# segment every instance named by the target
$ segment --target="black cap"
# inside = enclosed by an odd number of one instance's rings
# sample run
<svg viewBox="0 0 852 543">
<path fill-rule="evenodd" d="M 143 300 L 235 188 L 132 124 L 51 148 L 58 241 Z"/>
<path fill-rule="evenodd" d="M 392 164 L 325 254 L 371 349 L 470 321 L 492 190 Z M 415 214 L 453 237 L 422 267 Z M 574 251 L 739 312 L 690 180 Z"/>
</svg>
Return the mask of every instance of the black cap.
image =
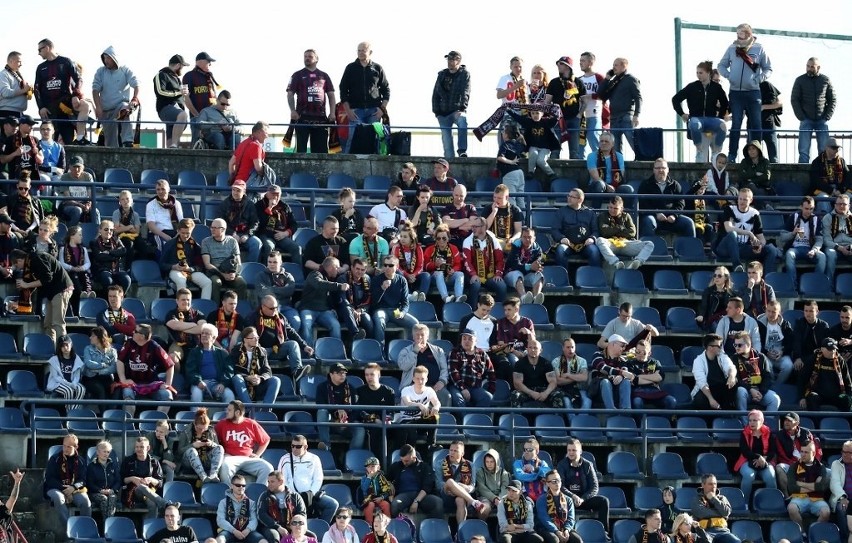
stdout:
<svg viewBox="0 0 852 543">
<path fill-rule="evenodd" d="M 14 222 L 8 214 L 4 213 L 0 214 L 0 223 L 5 224 L 10 224 L 8 225 L 14 224 Z"/>
<path fill-rule="evenodd" d="M 8 124 L 15 125 L 15 126 L 19 125 L 19 121 L 17 117 L 6 117 L 2 119 L 2 124 Z"/>
<path fill-rule="evenodd" d="M 451 59 L 461 59 L 462 57 L 460 53 L 457 51 L 453 50 L 444 56 L 444 58 Z"/>
<path fill-rule="evenodd" d="M 783 419 L 788 419 L 796 423 L 800 423 L 800 418 L 798 414 L 794 412 L 787 412 L 783 417 Z"/>
<path fill-rule="evenodd" d="M 196 61 L 203 60 L 205 60 L 209 62 L 215 62 L 215 59 L 210 56 L 207 52 L 200 52 L 196 57 Z"/>
<path fill-rule="evenodd" d="M 184 59 L 181 55 L 177 54 L 171 57 L 169 61 L 169 65 L 176 64 L 180 64 L 183 66 L 189 66 L 189 65 Z"/>
<path fill-rule="evenodd" d="M 84 165 L 84 161 L 82 157 L 77 155 L 75 155 L 70 158 L 68 162 L 69 166 Z"/>
<path fill-rule="evenodd" d="M 822 340 L 821 346 L 822 348 L 826 348 L 830 350 L 837 350 L 837 345 L 836 341 L 832 338 L 828 337 Z"/>
<path fill-rule="evenodd" d="M 26 124 L 30 126 L 33 126 L 38 123 L 29 115 L 22 115 L 18 120 L 19 124 Z"/>
<path fill-rule="evenodd" d="M 331 366 L 329 373 L 348 373 L 348 369 L 343 364 L 339 363 L 336 363 Z"/>
</svg>

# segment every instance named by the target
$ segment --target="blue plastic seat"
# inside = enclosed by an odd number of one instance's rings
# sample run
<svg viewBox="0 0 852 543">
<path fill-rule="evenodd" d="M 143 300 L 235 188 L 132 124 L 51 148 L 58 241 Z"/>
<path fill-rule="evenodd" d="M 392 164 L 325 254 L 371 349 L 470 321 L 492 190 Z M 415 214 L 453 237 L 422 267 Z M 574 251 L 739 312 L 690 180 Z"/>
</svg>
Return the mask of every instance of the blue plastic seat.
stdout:
<svg viewBox="0 0 852 543">
<path fill-rule="evenodd" d="M 271 411 L 259 411 L 254 414 L 254 419 L 260 424 L 270 437 L 272 440 L 287 439 L 288 434 L 275 413 Z"/>
<path fill-rule="evenodd" d="M 529 318 L 535 326 L 535 330 L 548 331 L 555 330 L 555 325 L 551 323 L 547 309 L 544 305 L 538 304 L 522 304 L 520 307 L 520 316 Z"/>
<path fill-rule="evenodd" d="M 172 481 L 164 483 L 163 492 L 163 498 L 168 501 L 180 503 L 181 510 L 192 509 L 198 509 L 199 505 L 196 499 L 192 485 L 185 481 Z"/>
<path fill-rule="evenodd" d="M 564 417 L 560 414 L 550 413 L 536 415 L 535 420 L 535 424 L 536 428 L 534 434 L 539 441 L 547 443 L 556 443 L 565 442 L 569 437 Z"/>
<path fill-rule="evenodd" d="M 728 500 L 732 509 L 732 513 L 737 514 L 744 514 L 749 512 L 747 500 L 744 496 L 742 490 L 738 487 L 724 486 L 719 488 L 719 493 L 725 496 Z"/>
<path fill-rule="evenodd" d="M 695 319 L 697 313 L 691 308 L 675 306 L 668 309 L 666 315 L 666 327 L 669 332 L 674 333 L 700 334 L 701 330 Z"/>
<path fill-rule="evenodd" d="M 562 354 L 562 344 L 560 341 L 550 340 L 541 340 L 541 351 L 540 356 L 546 360 L 550 361 L 561 356 Z M 559 309 L 557 308 L 557 314 Z"/>
<path fill-rule="evenodd" d="M 318 518 L 309 518 L 307 522 L 307 530 L 313 533 L 317 536 L 317 541 L 320 542 L 324 537 L 330 528 L 330 526 L 324 519 Z"/>
<path fill-rule="evenodd" d="M 391 179 L 384 175 L 368 175 L 364 177 L 363 186 L 363 190 L 368 191 L 386 192 L 389 188 L 391 184 Z M 375 194 L 370 197 L 384 200 L 384 195 Z"/>
<path fill-rule="evenodd" d="M 306 411 L 290 410 L 285 413 L 283 421 L 286 432 L 292 436 L 297 435 L 303 435 L 312 438 L 318 436 L 318 433 L 314 417 L 310 412 Z"/>
<path fill-rule="evenodd" d="M 634 418 L 626 415 L 616 415 L 614 416 L 608 416 L 606 422 L 606 434 L 608 439 L 615 443 L 636 443 L 641 442 L 641 437 Z"/>
<path fill-rule="evenodd" d="M 608 454 L 607 461 L 607 474 L 616 480 L 639 480 L 644 479 L 644 474 L 641 473 L 636 455 L 628 451 L 613 451 Z"/>
<path fill-rule="evenodd" d="M 186 187 L 190 186 L 195 187 L 207 187 L 207 181 L 206 177 L 202 172 L 194 170 L 183 170 L 178 173 L 177 180 L 177 185 L 181 187 Z"/>
<path fill-rule="evenodd" d="M 529 426 L 529 422 L 524 416 L 517 413 L 506 413 L 499 416 L 498 424 L 498 433 L 501 440 L 510 442 L 517 442 L 525 440 L 532 436 L 532 430 Z"/>
<path fill-rule="evenodd" d="M 191 527 L 195 533 L 199 541 L 204 541 L 210 538 L 215 538 L 215 533 L 210 520 L 204 517 L 191 517 L 189 518 L 184 518 L 181 523 L 182 525 Z"/>
<path fill-rule="evenodd" d="M 440 412 L 439 415 L 436 433 L 436 440 L 440 443 L 447 443 L 461 438 L 462 436 L 460 432 L 459 432 L 457 420 L 453 414 L 444 412 Z M 492 405 L 494 404 L 492 399 Z"/>
<path fill-rule="evenodd" d="M 175 298 L 159 298 L 152 301 L 151 312 L 152 320 L 156 322 L 164 325 L 167 319 L 169 312 L 177 308 L 177 304 Z"/>
<path fill-rule="evenodd" d="M 0 351 L 4 358 L 13 359 L 19 359 L 23 357 L 22 353 L 18 351 L 16 340 L 12 335 L 6 332 L 0 332 Z"/>
<path fill-rule="evenodd" d="M 677 423 L 677 434 L 679 439 L 683 441 L 702 442 L 709 442 L 711 439 L 705 420 L 699 417 L 687 416 L 685 417 L 679 417 Z"/>
<path fill-rule="evenodd" d="M 357 188 L 357 184 L 354 178 L 349 174 L 338 172 L 333 172 L 327 177 L 326 187 L 329 189 L 340 189 L 348 187 L 354 190 Z"/>
<path fill-rule="evenodd" d="M 300 228 L 296 230 L 293 236 L 293 240 L 298 244 L 304 249 L 309 241 L 314 238 L 320 235 L 317 231 L 312 229 L 306 228 Z M 299 264 L 301 268 L 301 263 L 299 263 Z"/>
<path fill-rule="evenodd" d="M 783 493 L 778 488 L 759 488 L 753 491 L 753 510 L 760 515 L 786 515 L 787 509 Z"/>
<path fill-rule="evenodd" d="M 655 508 L 659 508 L 663 501 L 661 488 L 657 486 L 639 486 L 634 491 L 633 507 L 640 511 Z"/>
<path fill-rule="evenodd" d="M 677 236 L 674 241 L 674 255 L 679 261 L 686 262 L 707 262 L 708 258 L 706 254 L 702 240 L 694 237 Z"/>
<path fill-rule="evenodd" d="M 618 307 L 609 305 L 602 305 L 600 306 L 596 306 L 593 312 L 593 325 L 595 328 L 603 330 L 609 322 L 618 317 L 619 311 Z"/>
<path fill-rule="evenodd" d="M 779 272 L 770 272 L 765 275 L 765 280 L 767 284 L 772 286 L 775 291 L 776 297 L 787 298 L 797 298 L 799 295 L 795 285 L 790 277 L 787 273 Z M 826 279 L 826 283 L 830 286 L 830 282 Z"/>
<path fill-rule="evenodd" d="M 476 440 L 495 441 L 500 439 L 494 429 L 493 421 L 489 415 L 484 413 L 470 413 L 464 415 L 463 422 L 463 431 L 466 438 Z"/>
<path fill-rule="evenodd" d="M 357 518 L 350 519 L 350 524 L 355 530 L 358 537 L 358 541 L 364 541 L 364 538 L 372 531 L 372 527 L 369 525 L 365 519 Z"/>
<path fill-rule="evenodd" d="M 690 345 L 683 348 L 680 353 L 680 365 L 685 369 L 691 371 L 696 358 L 704 352 L 704 348 L 696 345 Z"/>
<path fill-rule="evenodd" d="M 319 184 L 315 175 L 305 172 L 294 172 L 289 179 L 288 186 L 293 189 L 320 189 Z"/>
<path fill-rule="evenodd" d="M 321 337 L 316 341 L 315 348 L 314 357 L 324 365 L 332 365 L 336 363 L 340 363 L 348 367 L 353 363 L 347 356 L 345 346 L 341 339 L 332 337 Z"/>
<path fill-rule="evenodd" d="M 415 543 L 409 524 L 401 519 L 393 518 L 388 525 L 387 530 L 396 537 L 398 543 Z"/>
<path fill-rule="evenodd" d="M 23 347 L 23 353 L 31 359 L 43 360 L 47 360 L 55 355 L 55 347 L 50 337 L 43 333 L 37 332 L 29 333 L 24 336 Z M 7 383 L 10 379 L 7 376 Z"/>
<path fill-rule="evenodd" d="M 545 290 L 548 294 L 565 293 L 569 293 L 573 291 L 568 272 L 564 267 L 557 265 L 547 265 L 542 268 L 542 272 L 544 276 L 545 284 Z"/>
<path fill-rule="evenodd" d="M 639 239 L 642 241 L 651 241 L 654 245 L 654 250 L 648 260 L 654 262 L 669 262 L 673 261 L 673 257 L 669 252 L 666 241 L 661 237 L 657 235 L 652 235 L 648 236 L 643 236 Z"/>
<path fill-rule="evenodd" d="M 678 270 L 662 269 L 655 271 L 652 284 L 655 294 L 661 296 L 673 296 L 678 297 L 685 296 L 689 293 L 685 286 L 682 273 Z"/>
<path fill-rule="evenodd" d="M 678 453 L 672 452 L 662 452 L 654 455 L 651 468 L 653 475 L 659 480 L 672 480 L 676 481 L 688 478 L 688 475 L 685 469 L 683 459 Z"/>
<path fill-rule="evenodd" d="M 214 300 L 202 298 L 193 298 L 191 303 L 191 307 L 197 310 L 201 315 L 206 316 L 215 311 L 218 310 L 219 306 Z"/>
<path fill-rule="evenodd" d="M 104 184 L 109 185 L 134 184 L 133 174 L 128 169 L 122 168 L 106 168 L 104 172 L 103 179 Z"/>
<path fill-rule="evenodd" d="M 444 518 L 426 518 L 421 521 L 418 534 L 420 543 L 455 543 L 451 533 L 450 528 L 447 522 Z"/>
<path fill-rule="evenodd" d="M 611 289 L 607 283 L 605 275 L 600 267 L 590 266 L 580 266 L 576 271 L 575 284 L 576 288 L 582 293 L 608 293 Z"/>
<path fill-rule="evenodd" d="M 127 517 L 113 516 L 108 518 L 104 519 L 104 535 L 110 543 L 143 543 L 143 539 L 139 538 L 133 520 Z"/>
<path fill-rule="evenodd" d="M 665 345 L 653 344 L 651 350 L 651 357 L 660 363 L 660 370 L 663 372 L 669 372 L 676 371 L 679 369 L 676 362 L 672 348 Z"/>
<path fill-rule="evenodd" d="M 552 180 L 550 187 L 552 193 L 563 195 L 569 194 L 571 190 L 578 188 L 579 183 L 576 179 L 559 177 Z"/>
<path fill-rule="evenodd" d="M 106 300 L 101 298 L 81 298 L 80 300 L 78 316 L 83 320 L 87 322 L 94 322 L 99 314 L 103 314 L 108 308 L 108 304 Z"/>
<path fill-rule="evenodd" d="M 384 357 L 383 348 L 381 343 L 374 339 L 367 338 L 365 339 L 355 340 L 352 344 L 352 359 L 355 364 L 359 366 L 365 366 L 370 363 L 374 362 L 383 366 L 387 365 L 387 361 Z"/>
<path fill-rule="evenodd" d="M 844 299 L 849 299 L 852 295 L 852 273 L 842 273 L 836 275 L 836 281 L 835 290 L 840 297 Z"/>
<path fill-rule="evenodd" d="M 834 299 L 835 294 L 832 288 L 832 282 L 827 276 L 821 273 L 813 272 L 802 273 L 799 279 L 799 291 L 802 296 L 811 299 Z"/>
<path fill-rule="evenodd" d="M 81 408 L 67 409 L 67 415 L 68 419 L 67 426 L 69 433 L 73 433 L 77 435 L 81 438 L 90 438 L 103 439 L 104 433 L 99 424 L 99 418 L 91 409 Z M 80 420 L 72 420 L 72 418 L 80 418 Z"/>
<path fill-rule="evenodd" d="M 535 229 L 538 236 L 544 237 L 546 233 L 555 232 L 559 227 L 559 210 L 554 208 L 548 208 L 538 207 L 531 210 L 529 222 Z"/>
<path fill-rule="evenodd" d="M 691 273 L 689 277 L 689 290 L 695 294 L 702 295 L 704 289 L 708 287 L 710 282 L 714 275 L 714 271 L 706 270 L 696 270 Z"/>
<path fill-rule="evenodd" d="M 166 171 L 157 169 L 146 169 L 141 172 L 139 184 L 153 187 L 158 180 L 164 179 L 170 182 L 170 175 Z"/>
<path fill-rule="evenodd" d="M 257 285 L 257 279 L 258 275 L 266 270 L 266 266 L 258 262 L 243 262 L 240 272 L 240 276 L 245 280 L 249 289 L 255 289 Z"/>
<path fill-rule="evenodd" d="M 612 535 L 613 543 L 628 543 L 631 537 L 635 535 L 641 528 L 641 524 L 639 521 L 632 519 L 619 519 L 614 522 L 612 530 Z M 661 499 L 650 508 L 658 508 L 662 501 Z M 646 510 L 645 508 L 641 507 L 637 504 L 633 505 L 639 510 Z M 642 489 L 637 487 L 637 491 Z"/>
<path fill-rule="evenodd" d="M 364 449 L 347 449 L 345 456 L 344 465 L 346 470 L 351 472 L 353 476 L 362 476 L 366 473 L 365 468 L 365 463 L 367 459 L 373 456 L 372 450 Z"/>
<path fill-rule="evenodd" d="M 661 386 L 662 390 L 663 390 L 676 399 L 676 407 L 679 409 L 683 409 L 692 405 L 692 398 L 689 386 L 681 382 L 671 382 L 667 383 L 663 382 Z"/>
<path fill-rule="evenodd" d="M 458 543 L 470 543 L 471 538 L 476 535 L 484 535 L 486 543 L 493 543 L 488 526 L 484 520 L 467 518 L 469 519 L 462 522 L 458 527 L 457 537 Z"/>
<path fill-rule="evenodd" d="M 16 407 L 2 407 L 0 410 L 0 431 L 5 434 L 11 434 L 22 435 L 29 434 L 30 430 L 29 426 L 25 423 L 22 411 Z"/>
<path fill-rule="evenodd" d="M 298 382 L 298 390 L 299 394 L 307 403 L 315 403 L 317 389 L 320 383 L 326 383 L 325 379 L 322 379 L 315 376 L 306 376 Z"/>
<path fill-rule="evenodd" d="M 442 310 L 443 322 L 453 328 L 457 328 L 461 319 L 473 311 L 470 305 L 464 302 L 453 302 L 449 303 L 445 303 Z"/>
<path fill-rule="evenodd" d="M 663 332 L 665 331 L 665 327 L 662 323 L 659 311 L 653 307 L 638 307 L 634 309 L 633 318 L 641 322 L 646 325 L 653 325 L 658 331 Z M 628 270 L 631 271 L 639 271 L 637 270 Z"/>
<path fill-rule="evenodd" d="M 342 477 L 342 471 L 337 468 L 334 456 L 331 451 L 327 450 L 317 449 L 318 450 L 311 451 L 318 456 L 321 462 L 324 478 Z"/>
<path fill-rule="evenodd" d="M 840 533 L 837 525 L 832 522 L 813 522 L 808 529 L 808 541 L 834 543 L 841 543 Z"/>
<path fill-rule="evenodd" d="M 418 320 L 418 322 L 430 328 L 440 330 L 444 324 L 437 317 L 435 308 L 431 302 L 427 301 L 417 301 L 409 303 L 409 313 Z"/>
<path fill-rule="evenodd" d="M 763 543 L 764 541 L 761 527 L 759 523 L 753 520 L 737 520 L 732 524 L 730 529 L 732 534 L 738 537 L 741 541 L 746 540 L 756 543 Z"/>
<path fill-rule="evenodd" d="M 413 344 L 413 340 L 407 339 L 395 338 L 390 341 L 388 348 L 388 360 L 397 365 L 400 352 L 407 347 Z M 447 305 L 450 305 L 445 303 L 445 310 Z M 446 315 L 445 317 L 445 323 L 446 321 Z M 448 355 L 450 353 L 444 353 Z"/>
<path fill-rule="evenodd" d="M 143 519 L 143 525 L 142 536 L 145 541 L 149 540 L 157 532 L 165 528 L 165 522 L 164 518 L 153 518 L 149 519 Z"/>
<path fill-rule="evenodd" d="M 489 177 L 482 177 L 476 179 L 474 185 L 476 192 L 486 192 L 493 193 L 494 189 L 502 182 L 499 178 Z"/>
<path fill-rule="evenodd" d="M 66 536 L 73 541 L 83 543 L 106 543 L 106 539 L 100 535 L 96 522 L 91 516 L 73 516 L 68 519 L 66 527 Z"/>
<path fill-rule="evenodd" d="M 229 488 L 228 484 L 221 482 L 217 483 L 207 483 L 202 486 L 200 494 L 202 504 L 208 509 L 216 510 L 219 504 L 224 497 Z"/>
<path fill-rule="evenodd" d="M 714 452 L 704 452 L 699 454 L 696 460 L 696 475 L 711 473 L 716 476 L 718 480 L 732 480 L 733 476 L 728 467 L 727 458 L 722 454 Z"/>
<path fill-rule="evenodd" d="M 656 415 L 651 415 L 644 418 L 644 423 L 649 440 L 651 440 L 655 443 L 675 443 L 677 439 L 671 425 L 669 418 Z"/>
<path fill-rule="evenodd" d="M 610 503 L 610 513 L 613 515 L 629 515 L 632 511 L 628 504 L 624 490 L 620 487 L 614 486 L 601 486 L 599 489 L 599 494 L 608 498 Z"/>
<path fill-rule="evenodd" d="M 10 395 L 19 398 L 40 398 L 44 396 L 44 392 L 41 388 L 35 375 L 32 371 L 17 369 L 9 370 L 7 377 L 7 388 Z"/>
<path fill-rule="evenodd" d="M 604 434 L 600 427 L 600 423 L 596 415 L 580 414 L 574 417 L 571 424 L 571 435 L 579 439 L 584 442 L 599 442 L 605 439 Z"/>
<path fill-rule="evenodd" d="M 850 425 L 848 419 L 837 417 L 825 417 L 820 421 L 819 436 L 823 443 L 827 446 L 831 445 L 838 446 L 842 445 L 849 437 L 850 433 Z"/>
<path fill-rule="evenodd" d="M 131 275 L 135 284 L 141 287 L 153 287 L 166 288 L 166 283 L 162 276 L 158 263 L 152 260 L 133 260 L 131 263 Z"/>
<path fill-rule="evenodd" d="M 326 494 L 333 498 L 342 506 L 354 507 L 354 502 L 351 489 L 346 484 L 338 483 L 325 483 L 322 487 Z"/>
<path fill-rule="evenodd" d="M 215 179 L 215 188 L 229 188 L 230 174 L 227 170 L 223 170 L 217 172 Z"/>
<path fill-rule="evenodd" d="M 803 543 L 803 535 L 801 526 L 797 523 L 791 520 L 774 520 L 770 526 L 770 536 L 769 541 L 772 543 L 778 543 L 781 539 L 785 539 L 792 543 Z"/>
</svg>

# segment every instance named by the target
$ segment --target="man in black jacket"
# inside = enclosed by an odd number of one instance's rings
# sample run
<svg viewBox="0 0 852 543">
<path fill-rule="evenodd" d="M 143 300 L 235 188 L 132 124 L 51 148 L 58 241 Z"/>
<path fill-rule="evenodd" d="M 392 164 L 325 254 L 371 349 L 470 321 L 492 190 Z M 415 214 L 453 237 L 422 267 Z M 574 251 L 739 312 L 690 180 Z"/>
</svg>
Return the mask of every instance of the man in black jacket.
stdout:
<svg viewBox="0 0 852 543">
<path fill-rule="evenodd" d="M 815 357 L 814 353 L 820 346 L 822 342 L 828 335 L 829 326 L 826 321 L 818 318 L 819 311 L 817 302 L 813 300 L 806 300 L 804 307 L 804 316 L 796 321 L 793 331 L 794 339 L 792 357 L 794 364 L 794 369 L 797 373 L 798 383 L 801 388 L 805 383 L 801 380 L 809 378 L 812 372 L 812 365 Z"/>
<path fill-rule="evenodd" d="M 639 220 L 639 236 L 650 236 L 655 235 L 659 232 L 672 232 L 682 236 L 695 237 L 695 225 L 691 218 L 682 214 L 685 204 L 685 199 L 650 198 L 640 199 L 640 209 L 660 210 L 652 213 L 643 213 Z M 653 174 L 641 183 L 638 192 L 642 194 L 655 195 L 678 195 L 682 194 L 681 184 L 669 176 L 669 169 L 666 160 L 659 158 L 654 162 Z"/>
<path fill-rule="evenodd" d="M 227 224 L 226 235 L 232 236 L 238 241 L 240 248 L 247 251 L 246 261 L 251 262 L 258 262 L 262 244 L 260 239 L 254 234 L 259 225 L 257 210 L 254 204 L 246 195 L 246 182 L 241 180 L 236 180 L 231 187 L 231 195 L 225 198 L 220 204 L 218 217 L 225 219 Z"/>
<path fill-rule="evenodd" d="M 361 124 L 369 124 L 381 120 L 383 114 L 386 110 L 390 95 L 389 85 L 382 67 L 371 60 L 372 49 L 369 42 L 358 43 L 357 54 L 358 58 L 346 66 L 339 86 L 341 102 L 349 120 L 349 129 L 343 152 L 349 154 L 356 127 Z"/>
<path fill-rule="evenodd" d="M 598 494 L 599 485 L 595 467 L 586 459 L 582 455 L 582 444 L 579 439 L 573 437 L 568 439 L 565 457 L 557 463 L 556 469 L 560 476 L 564 492 L 572 499 L 576 510 L 592 511 L 597 512 L 598 519 L 605 527 L 609 527 L 609 501 L 607 497 Z"/>
<path fill-rule="evenodd" d="M 39 252 L 28 253 L 18 249 L 11 251 L 11 259 L 15 273 L 17 289 L 40 289 L 39 297 L 47 299 L 43 326 L 46 333 L 55 344 L 58 338 L 66 334 L 66 328 L 65 317 L 70 299 L 74 289 L 72 281 L 57 259 L 47 253 Z M 33 302 L 38 298 L 32 297 Z"/>
<path fill-rule="evenodd" d="M 443 518 L 443 501 L 434 493 L 435 487 L 435 477 L 431 466 L 419 459 L 413 446 L 405 443 L 400 450 L 400 460 L 390 465 L 387 477 L 397 491 L 391 505 L 392 518 L 403 512 L 415 514 L 421 511 L 431 518 Z M 405 474 L 406 470 L 412 474 Z"/>
<path fill-rule="evenodd" d="M 452 124 L 458 126 L 458 151 L 459 157 L 466 157 L 467 143 L 467 122 L 466 115 L 470 94 L 470 74 L 461 63 L 461 54 L 456 51 L 451 51 L 443 58 L 447 59 L 447 68 L 438 73 L 432 96 L 432 110 L 436 117 L 441 128 L 444 153 L 444 158 L 449 159 L 454 157 L 452 133 Z"/>
<path fill-rule="evenodd" d="M 269 474 L 267 481 L 267 490 L 260 495 L 257 501 L 257 516 L 258 524 L 257 531 L 268 541 L 274 541 L 279 540 L 290 534 L 289 528 L 292 517 L 296 515 L 306 515 L 306 507 L 303 499 L 298 492 L 293 492 L 284 485 L 284 477 L 280 471 L 274 471 Z"/>
</svg>

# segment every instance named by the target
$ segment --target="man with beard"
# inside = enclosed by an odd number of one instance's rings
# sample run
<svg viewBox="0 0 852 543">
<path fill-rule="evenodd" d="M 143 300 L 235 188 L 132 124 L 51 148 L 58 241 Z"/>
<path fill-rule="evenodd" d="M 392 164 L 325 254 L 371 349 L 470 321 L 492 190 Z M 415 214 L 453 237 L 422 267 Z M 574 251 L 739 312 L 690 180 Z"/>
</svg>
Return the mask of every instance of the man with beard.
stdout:
<svg viewBox="0 0 852 543">
<path fill-rule="evenodd" d="M 330 423 L 330 425 L 321 425 L 318 430 L 319 438 L 318 448 L 322 450 L 331 450 L 331 434 L 341 435 L 344 439 L 348 440 L 347 449 L 363 449 L 365 442 L 365 427 L 347 424 L 351 421 L 355 423 L 355 417 L 352 408 L 355 402 L 355 391 L 347 380 L 348 369 L 341 363 L 337 363 L 332 366 L 327 375 L 325 386 L 318 387 L 317 391 L 316 404 L 320 405 L 325 404 L 337 406 L 333 411 L 325 408 L 317 410 L 317 421 L 321 423 Z"/>
<path fill-rule="evenodd" d="M 13 51 L 8 54 L 5 69 L 0 72 L 0 117 L 11 118 L 19 118 L 28 107 L 28 102 L 33 96 L 33 86 L 22 77 L 20 70 L 22 64 L 20 52 Z"/>
<path fill-rule="evenodd" d="M 273 466 L 261 458 L 271 439 L 261 425 L 254 420 L 245 416 L 245 406 L 240 400 L 234 400 L 228 403 L 225 418 L 216 423 L 215 428 L 218 439 L 224 450 L 225 454 L 219 476 L 221 481 L 231 481 L 235 474 L 240 471 L 256 477 L 256 482 L 266 485 L 269 474 L 274 470 Z"/>
<path fill-rule="evenodd" d="M 235 111 L 230 108 L 232 95 L 228 90 L 223 90 L 218 95 L 214 104 L 208 106 L 201 110 L 194 124 L 199 127 L 203 139 L 211 148 L 219 150 L 233 150 L 240 142 L 242 138 L 240 131 L 240 121 Z"/>
<path fill-rule="evenodd" d="M 611 110 L 610 124 L 612 133 L 614 137 L 614 149 L 619 153 L 622 149 L 622 135 L 625 136 L 631 148 L 635 148 L 633 130 L 639 125 L 639 118 L 643 101 L 640 89 L 640 81 L 628 71 L 629 61 L 625 58 L 616 58 L 613 62 L 613 68 L 607 74 L 606 78 L 599 87 L 600 99 L 609 101 Z"/>
<path fill-rule="evenodd" d="M 379 236 L 379 225 L 378 220 L 374 217 L 368 217 L 364 221 L 362 234 L 355 237 L 349 244 L 349 252 L 350 264 L 353 264 L 356 259 L 362 261 L 368 276 L 373 277 L 382 273 L 381 264 L 386 256 L 390 255 L 389 242 L 383 237 Z"/>
<path fill-rule="evenodd" d="M 583 81 L 574 75 L 573 60 L 568 56 L 562 56 L 556 61 L 559 77 L 551 80 L 548 84 L 545 104 L 556 103 L 562 111 L 562 124 L 560 141 L 568 141 L 569 159 L 582 159 L 579 142 L 581 104 L 586 91 Z M 561 152 L 557 150 L 551 154 L 551 158 L 558 159 Z"/>
<path fill-rule="evenodd" d="M 456 179 L 448 175 L 450 167 L 449 162 L 445 159 L 436 159 L 432 161 L 433 167 L 433 176 L 421 182 L 421 184 L 429 187 L 433 193 L 431 204 L 440 207 L 447 206 L 453 203 L 453 196 L 446 193 L 454 193 L 455 187 L 459 184 Z M 434 195 L 434 193 L 441 193 L 441 195 Z"/>
<path fill-rule="evenodd" d="M 463 185 L 458 185 L 452 189 L 452 202 L 446 205 L 441 212 L 442 214 L 442 221 L 450 227 L 450 241 L 461 250 L 463 242 L 471 232 L 475 230 L 479 223 L 479 217 L 475 205 L 465 202 L 467 188 Z"/>
<path fill-rule="evenodd" d="M 356 394 L 357 398 L 356 405 L 363 406 L 395 406 L 395 392 L 389 386 L 381 383 L 381 366 L 375 362 L 371 362 L 364 367 L 365 384 L 357 389 Z M 382 411 L 378 411 L 362 409 L 359 413 L 359 418 L 362 423 L 372 423 L 366 428 L 370 439 L 370 449 L 375 456 L 383 458 L 387 457 L 385 449 L 386 443 L 385 428 L 390 429 L 385 423 Z M 386 412 L 388 423 L 391 412 Z"/>
<path fill-rule="evenodd" d="M 238 296 L 234 291 L 226 290 L 222 295 L 222 300 L 219 307 L 211 312 L 207 316 L 206 321 L 217 328 L 217 334 L 215 337 L 215 345 L 230 353 L 239 342 L 240 338 L 241 330 L 247 326 L 246 319 L 247 315 L 242 315 L 237 311 L 238 301 Z"/>
<path fill-rule="evenodd" d="M 852 306 L 848 305 L 844 305 L 840 310 L 839 323 L 831 327 L 828 331 L 827 336 L 833 338 L 837 341 L 839 354 L 841 358 L 848 363 L 852 352 Z"/>
<path fill-rule="evenodd" d="M 335 309 L 338 305 L 340 299 L 351 288 L 348 283 L 337 281 L 340 262 L 334 257 L 325 257 L 321 268 L 310 273 L 307 278 L 299 305 L 301 321 L 301 335 L 309 345 L 314 346 L 314 322 L 324 326 L 331 337 L 341 339 L 341 326 Z"/>
<path fill-rule="evenodd" d="M 307 153 L 309 138 L 311 154 L 328 153 L 328 130 L 326 124 L 335 124 L 334 116 L 336 105 L 335 88 L 328 74 L 317 68 L 319 58 L 315 49 L 307 49 L 304 53 L 304 68 L 292 74 L 286 89 L 291 121 L 295 123 L 296 145 L 296 153 Z"/>
<path fill-rule="evenodd" d="M 371 282 L 371 291 L 373 303 L 372 308 L 372 317 L 374 328 L 374 338 L 383 344 L 385 339 L 385 328 L 389 322 L 401 326 L 406 329 L 410 336 L 414 325 L 418 324 L 418 320 L 408 312 L 409 308 L 409 295 L 407 282 L 401 274 L 397 273 L 399 261 L 396 257 L 388 256 L 383 259 L 384 273 L 373 278 Z"/>
<path fill-rule="evenodd" d="M 189 66 L 180 54 L 171 57 L 167 66 L 160 70 L 154 80 L 154 87 L 156 98 L 156 108 L 159 118 L 167 125 L 166 148 L 177 148 L 181 137 L 186 128 L 188 116 L 183 102 L 190 92 L 183 86 L 180 78 L 183 67 Z M 167 129 L 171 124 L 171 130 Z"/>
<path fill-rule="evenodd" d="M 180 372 L 181 362 L 185 357 L 189 349 L 197 348 L 202 327 L 206 323 L 205 316 L 191 306 L 192 294 L 188 289 L 181 289 L 176 292 L 176 307 L 168 312 L 165 318 L 165 323 L 170 339 L 169 354 Z"/>
<path fill-rule="evenodd" d="M 226 234 L 233 237 L 238 241 L 240 248 L 247 251 L 247 262 L 258 262 L 261 248 L 261 241 L 255 234 L 259 224 L 258 214 L 255 206 L 246 195 L 246 184 L 244 180 L 238 179 L 231 185 L 231 195 L 225 198 L 221 203 L 218 210 L 218 217 L 225 219 L 227 225 Z"/>
<path fill-rule="evenodd" d="M 67 522 L 70 514 L 68 508 L 69 503 L 78 508 L 82 516 L 91 516 L 91 503 L 86 490 L 87 459 L 79 455 L 79 440 L 75 434 L 68 434 L 63 438 L 61 451 L 49 458 L 46 468 L 43 487 L 45 497 L 50 500 L 63 524 Z"/>
</svg>

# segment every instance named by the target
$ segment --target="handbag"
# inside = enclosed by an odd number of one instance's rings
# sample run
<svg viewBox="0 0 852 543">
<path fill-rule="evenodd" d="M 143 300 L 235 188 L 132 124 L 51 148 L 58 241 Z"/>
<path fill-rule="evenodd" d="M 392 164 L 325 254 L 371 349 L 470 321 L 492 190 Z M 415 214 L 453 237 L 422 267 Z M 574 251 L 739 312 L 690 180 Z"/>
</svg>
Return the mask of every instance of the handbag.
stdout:
<svg viewBox="0 0 852 543">
<path fill-rule="evenodd" d="M 390 155 L 401 156 L 411 156 L 411 132 L 405 131 L 398 132 L 390 133 L 388 149 Z"/>
</svg>

